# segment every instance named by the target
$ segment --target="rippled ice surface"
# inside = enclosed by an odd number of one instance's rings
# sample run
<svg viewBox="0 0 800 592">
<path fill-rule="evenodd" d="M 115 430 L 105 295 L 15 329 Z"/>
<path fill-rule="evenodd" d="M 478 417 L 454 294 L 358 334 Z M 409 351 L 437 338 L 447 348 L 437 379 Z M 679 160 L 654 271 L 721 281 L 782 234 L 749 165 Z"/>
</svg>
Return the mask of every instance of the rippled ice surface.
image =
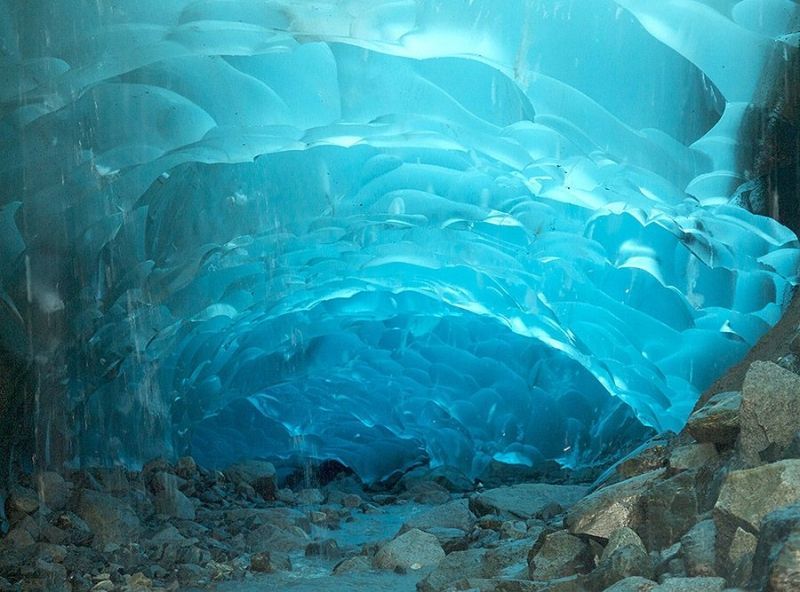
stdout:
<svg viewBox="0 0 800 592">
<path fill-rule="evenodd" d="M 75 461 L 138 463 L 155 455 L 191 452 L 205 466 L 221 466 L 242 456 L 264 456 L 291 467 L 311 458 L 336 458 L 372 481 L 414 464 L 451 465 L 474 477 L 491 463 L 589 465 L 606 460 L 653 430 L 679 429 L 700 392 L 778 320 L 797 278 L 797 237 L 776 222 L 741 207 L 758 201 L 753 169 L 761 118 L 770 101 L 760 86 L 767 66 L 777 74 L 798 41 L 790 33 L 799 8 L 789 1 L 634 0 L 310 1 L 145 0 L 124 5 L 72 0 L 32 0 L 0 5 L 4 33 L 1 178 L 6 188 L 0 204 L 0 345 L 35 364 L 40 376 L 41 455 Z"/>
</svg>

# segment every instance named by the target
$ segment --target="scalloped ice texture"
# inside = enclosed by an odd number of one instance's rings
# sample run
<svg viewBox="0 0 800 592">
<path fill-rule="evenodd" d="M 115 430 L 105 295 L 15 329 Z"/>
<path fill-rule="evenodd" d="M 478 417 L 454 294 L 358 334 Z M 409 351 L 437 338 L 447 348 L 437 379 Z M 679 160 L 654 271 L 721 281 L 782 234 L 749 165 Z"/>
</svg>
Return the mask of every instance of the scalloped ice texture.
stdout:
<svg viewBox="0 0 800 592">
<path fill-rule="evenodd" d="M 370 481 L 417 463 L 446 464 L 478 476 L 491 461 L 534 466 L 551 459 L 573 468 L 607 461 L 653 430 L 679 430 L 700 391 L 734 362 L 779 318 L 797 278 L 797 240 L 790 230 L 736 206 L 730 197 L 748 178 L 754 140 L 746 131 L 759 109 L 758 82 L 771 55 L 795 50 L 798 5 L 788 0 L 596 0 L 390 1 L 372 0 L 169 0 L 108 3 L 89 0 L 31 0 L 0 3 L 2 34 L 2 201 L 0 205 L 0 344 L 10 351 L 65 370 L 44 392 L 66 411 L 72 461 L 138 463 L 156 454 L 192 452 L 204 464 L 219 466 L 246 455 L 281 459 L 336 458 Z"/>
</svg>

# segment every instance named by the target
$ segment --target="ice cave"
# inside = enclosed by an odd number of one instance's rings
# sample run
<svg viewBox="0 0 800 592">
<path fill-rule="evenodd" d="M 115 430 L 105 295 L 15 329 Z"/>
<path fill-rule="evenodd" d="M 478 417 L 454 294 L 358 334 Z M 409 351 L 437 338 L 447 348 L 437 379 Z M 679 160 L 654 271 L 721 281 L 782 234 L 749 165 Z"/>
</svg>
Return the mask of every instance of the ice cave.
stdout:
<svg viewBox="0 0 800 592">
<path fill-rule="evenodd" d="M 271 463 L 279 488 L 328 465 L 370 487 L 390 487 L 413 470 L 439 470 L 477 488 L 497 479 L 593 478 L 654 436 L 680 433 L 702 394 L 780 321 L 792 301 L 800 267 L 800 4 L 795 0 L 0 0 L 0 499 L 0 532 L 23 542 L 55 537 L 42 523 L 68 528 L 43 510 L 46 470 L 73 476 L 76 513 L 101 537 L 86 503 L 114 489 L 89 469 L 134 471 L 191 457 L 208 474 L 249 459 Z M 120 570 L 103 581 L 100 568 L 54 590 L 138 590 Z M 29 503 L 14 483 L 20 474 L 36 474 L 41 500 Z M 179 478 L 163 471 L 145 483 L 153 497 Z M 138 573 L 149 582 L 168 579 L 158 570 Z M 121 553 L 121 548 L 95 545 L 98 553 Z"/>
</svg>

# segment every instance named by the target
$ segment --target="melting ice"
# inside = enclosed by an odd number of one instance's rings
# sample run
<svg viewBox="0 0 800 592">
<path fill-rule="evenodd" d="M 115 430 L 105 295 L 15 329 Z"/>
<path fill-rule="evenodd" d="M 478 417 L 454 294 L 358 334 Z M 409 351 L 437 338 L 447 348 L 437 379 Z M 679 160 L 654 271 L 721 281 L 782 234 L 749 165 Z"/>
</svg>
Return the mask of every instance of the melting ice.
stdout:
<svg viewBox="0 0 800 592">
<path fill-rule="evenodd" d="M 798 4 L 785 0 L 608 0 L 340 1 L 257 0 L 143 0 L 123 5 L 73 0 L 30 0 L 2 4 L 2 183 L 7 188 L 0 203 L 0 343 L 21 358 L 36 358 L 45 379 L 45 419 L 66 415 L 59 429 L 73 461 L 137 463 L 156 454 L 192 452 L 202 464 L 220 465 L 244 456 L 339 459 L 370 480 L 419 462 L 453 466 L 477 476 L 491 461 L 535 466 L 547 459 L 575 467 L 608 460 L 651 430 L 679 430 L 700 391 L 745 353 L 779 318 L 797 278 L 797 239 L 790 231 L 731 198 L 750 180 L 757 142 L 751 130 L 768 103 L 764 74 L 797 46 Z"/>
</svg>

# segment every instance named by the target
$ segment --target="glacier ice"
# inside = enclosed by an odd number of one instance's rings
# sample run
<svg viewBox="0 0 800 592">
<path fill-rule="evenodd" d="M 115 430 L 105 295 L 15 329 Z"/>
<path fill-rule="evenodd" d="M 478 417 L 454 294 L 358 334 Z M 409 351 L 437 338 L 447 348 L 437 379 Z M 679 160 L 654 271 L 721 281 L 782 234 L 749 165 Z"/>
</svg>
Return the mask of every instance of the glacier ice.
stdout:
<svg viewBox="0 0 800 592">
<path fill-rule="evenodd" d="M 764 74 L 797 48 L 798 5 L 788 0 L 470 0 L 145 0 L 126 4 L 78 0 L 0 1 L 3 200 L 0 205 L 0 347 L 36 365 L 40 378 L 41 455 L 50 461 L 138 463 L 157 454 L 191 452 L 205 464 L 220 465 L 245 455 L 287 459 L 336 458 L 371 480 L 420 462 L 454 466 L 476 476 L 492 461 L 533 466 L 549 459 L 573 467 L 607 461 L 652 430 L 679 430 L 700 391 L 746 352 L 779 318 L 798 276 L 797 239 L 788 228 L 744 208 L 736 197 L 752 178 L 759 118 L 768 105 Z"/>
</svg>

